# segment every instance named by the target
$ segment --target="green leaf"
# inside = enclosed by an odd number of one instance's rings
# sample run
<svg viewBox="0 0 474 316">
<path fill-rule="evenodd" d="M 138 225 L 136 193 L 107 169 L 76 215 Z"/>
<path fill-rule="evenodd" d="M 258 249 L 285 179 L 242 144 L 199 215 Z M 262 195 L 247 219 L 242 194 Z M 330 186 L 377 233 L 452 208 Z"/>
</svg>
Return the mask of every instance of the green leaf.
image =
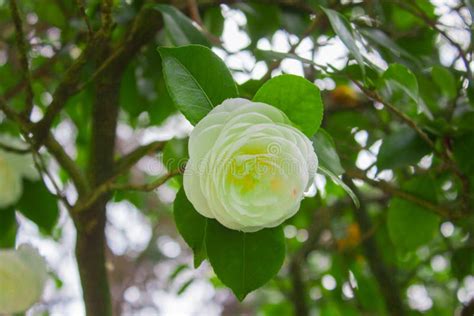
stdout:
<svg viewBox="0 0 474 316">
<path fill-rule="evenodd" d="M 354 31 L 351 25 L 347 19 L 341 14 L 336 11 L 322 7 L 323 10 L 328 17 L 331 25 L 334 31 L 345 45 L 354 57 L 361 68 L 364 75 L 365 73 L 364 59 L 356 43 L 354 35 Z"/>
<path fill-rule="evenodd" d="M 432 69 L 431 74 L 434 81 L 444 95 L 450 100 L 456 97 L 457 92 L 456 81 L 452 73 L 447 69 L 443 67 L 435 65 Z"/>
<path fill-rule="evenodd" d="M 286 58 L 293 59 L 300 61 L 305 64 L 313 65 L 314 66 L 318 68 L 322 69 L 326 68 L 324 66 L 317 63 L 310 59 L 305 58 L 293 53 L 287 52 L 288 53 L 282 52 L 280 52 L 269 50 L 254 49 L 254 53 L 257 58 L 260 59 L 273 61 L 274 60 L 282 60 Z"/>
<path fill-rule="evenodd" d="M 281 226 L 274 228 L 267 228 L 254 233 L 244 233 L 239 231 L 227 229 L 216 221 L 210 220 L 208 225 L 206 239 L 206 245 L 208 257 L 213 268 L 216 274 L 221 281 L 232 290 L 238 299 L 242 301 L 248 293 L 262 286 L 279 272 L 284 260 L 286 251 L 283 230 Z"/>
<path fill-rule="evenodd" d="M 137 83 L 138 81 L 135 75 L 135 64 L 129 65 L 124 73 L 121 83 L 119 103 L 121 108 L 122 108 L 133 118 L 139 117 L 139 114 L 146 110 L 143 99 L 140 95 L 138 90 Z"/>
<path fill-rule="evenodd" d="M 207 9 L 204 14 L 203 19 L 204 24 L 207 30 L 211 33 L 217 36 L 221 36 L 223 32 L 224 28 L 224 18 L 222 14 L 220 6 L 215 6 Z"/>
<path fill-rule="evenodd" d="M 33 181 L 23 180 L 23 194 L 18 204 L 18 208 L 20 212 L 36 224 L 37 224 L 41 231 L 47 234 L 51 234 L 55 225 L 56 225 L 59 215 L 59 211 L 56 197 L 48 191 L 42 181 Z"/>
<path fill-rule="evenodd" d="M 174 204 L 174 217 L 179 232 L 185 241 L 193 251 L 194 255 L 194 266 L 197 268 L 206 257 L 206 242 L 205 244 L 206 229 L 210 220 L 198 213 L 186 197 L 183 187 L 177 194 Z"/>
<path fill-rule="evenodd" d="M 214 107 L 220 104 L 226 99 L 238 96 L 237 88 L 229 71 L 222 60 L 209 49 L 203 46 L 195 45 L 191 45 L 177 48 L 159 48 L 162 59 L 164 75 L 168 91 L 175 105 L 192 124 L 196 124 Z"/>
<path fill-rule="evenodd" d="M 311 138 L 321 125 L 323 114 L 323 105 L 319 89 L 313 84 L 304 78 L 294 75 L 287 74 L 275 77 L 267 81 L 257 92 L 253 100 L 259 102 L 267 103 L 280 109 L 288 116 L 290 120 L 298 126 L 305 135 Z"/>
<path fill-rule="evenodd" d="M 419 205 L 407 200 L 399 198 L 393 198 L 390 203 L 388 210 L 387 221 L 388 229 L 390 238 L 397 248 L 403 252 L 412 251 L 432 240 L 438 232 L 438 228 L 440 220 L 439 216 Z M 427 177 L 412 179 L 401 188 L 405 191 L 413 194 L 423 199 L 436 203 L 436 191 L 433 180 Z"/>
<path fill-rule="evenodd" d="M 173 281 L 183 272 L 189 269 L 188 265 L 186 264 L 179 264 L 179 265 L 175 267 L 174 271 L 170 274 L 168 278 L 168 282 L 172 282 Z"/>
<path fill-rule="evenodd" d="M 388 68 L 383 74 L 383 78 L 386 82 L 399 88 L 405 92 L 411 98 L 418 104 L 419 98 L 418 85 L 417 80 L 414 74 L 409 69 L 404 66 L 400 64 L 391 64 Z"/>
<path fill-rule="evenodd" d="M 247 3 L 238 3 L 234 6 L 241 10 L 246 16 L 247 22 L 246 24 L 250 38 L 255 42 L 263 37 L 269 36 L 279 29 L 281 25 L 280 20 L 280 10 L 278 6 L 270 4 L 260 3 L 256 1 L 252 1 Z"/>
<path fill-rule="evenodd" d="M 459 167 L 464 173 L 469 174 L 474 174 L 474 160 L 472 155 L 474 146 L 474 132 L 470 132 L 465 134 L 461 136 L 454 139 L 454 146 L 453 150 L 454 156 Z"/>
<path fill-rule="evenodd" d="M 290 11 L 288 10 L 283 10 L 281 18 L 283 27 L 290 33 L 300 36 L 304 35 L 308 28 L 311 22 L 310 16 L 301 12 Z"/>
<path fill-rule="evenodd" d="M 165 146 L 163 150 L 163 163 L 169 171 L 177 170 L 184 167 L 186 162 L 188 159 L 188 139 L 173 139 L 168 141 Z"/>
<path fill-rule="evenodd" d="M 377 166 L 379 170 L 392 169 L 415 164 L 424 156 L 430 153 L 430 147 L 419 137 L 417 133 L 410 128 L 405 127 L 383 139 L 377 158 Z"/>
<path fill-rule="evenodd" d="M 389 87 L 399 89 L 409 96 L 413 100 L 417 106 L 418 110 L 426 114 L 428 118 L 432 119 L 432 114 L 424 103 L 419 97 L 419 89 L 417 79 L 413 72 L 409 69 L 403 65 L 399 64 L 391 64 L 388 68 L 383 74 L 382 78 Z"/>
<path fill-rule="evenodd" d="M 335 145 L 333 139 L 324 129 L 320 128 L 313 138 L 313 146 L 317 155 L 320 165 L 326 169 L 329 170 L 336 175 L 340 175 L 344 173 L 344 169 L 341 165 L 339 157 L 336 151 Z"/>
<path fill-rule="evenodd" d="M 338 185 L 349 195 L 353 202 L 356 207 L 359 208 L 360 206 L 360 202 L 358 198 L 351 188 L 344 183 L 342 179 L 341 179 L 335 174 L 330 170 L 326 168 L 323 166 L 319 165 L 318 167 L 318 171 L 327 176 L 336 184 Z"/>
<path fill-rule="evenodd" d="M 194 278 L 191 278 L 183 284 L 179 289 L 177 292 L 178 297 L 179 296 L 183 294 L 195 280 Z"/>
<path fill-rule="evenodd" d="M 466 276 L 474 274 L 474 252 L 471 246 L 470 248 L 464 248 L 458 249 L 454 251 L 451 260 L 451 269 L 453 274 L 458 280 L 462 281 Z"/>
<path fill-rule="evenodd" d="M 200 30 L 199 30 L 193 25 L 191 20 L 173 6 L 169 5 L 158 4 L 150 7 L 161 12 L 162 13 L 165 26 L 168 35 L 172 41 L 174 45 L 179 46 L 193 44 L 198 44 L 206 46 L 211 47 L 210 43 Z"/>
<path fill-rule="evenodd" d="M 18 227 L 15 216 L 15 211 L 14 207 L 4 209 L 0 209 L 0 249 L 5 248 L 12 248 L 15 246 L 17 227 Z"/>
<path fill-rule="evenodd" d="M 390 38 L 387 34 L 380 30 L 376 29 L 363 29 L 359 30 L 364 37 L 370 40 L 381 47 L 387 49 L 394 55 L 398 57 L 402 56 L 407 58 L 411 60 L 416 60 L 412 55 L 402 48 Z"/>
</svg>

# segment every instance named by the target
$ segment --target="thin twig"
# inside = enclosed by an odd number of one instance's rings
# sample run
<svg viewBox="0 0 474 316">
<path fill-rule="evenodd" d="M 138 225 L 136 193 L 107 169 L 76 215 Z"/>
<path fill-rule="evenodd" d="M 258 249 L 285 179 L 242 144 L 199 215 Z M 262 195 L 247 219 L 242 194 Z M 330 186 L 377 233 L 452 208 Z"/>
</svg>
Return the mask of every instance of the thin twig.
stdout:
<svg viewBox="0 0 474 316">
<path fill-rule="evenodd" d="M 191 17 L 198 25 L 203 26 L 203 22 L 200 15 L 198 5 L 196 1 L 197 0 L 187 0 L 187 4 L 189 12 Z"/>
<path fill-rule="evenodd" d="M 109 187 L 113 190 L 141 191 L 148 192 L 149 192 L 154 190 L 163 184 L 171 178 L 177 175 L 182 174 L 183 170 L 176 170 L 170 172 L 162 177 L 150 183 L 142 184 L 138 185 L 128 184 L 113 184 Z"/>
<path fill-rule="evenodd" d="M 427 25 L 440 34 L 453 46 L 458 50 L 460 56 L 463 62 L 466 69 L 466 73 L 468 78 L 472 83 L 473 77 L 472 72 L 470 66 L 470 62 L 467 57 L 466 53 L 460 45 L 460 44 L 455 41 L 443 30 L 438 26 L 437 21 L 433 20 L 428 16 L 424 10 L 417 6 L 415 2 L 412 3 L 413 7 L 404 2 L 400 1 L 395 2 L 404 10 L 424 21 Z"/>
<path fill-rule="evenodd" d="M 347 170 L 346 173 L 350 178 L 358 179 L 363 181 L 373 187 L 393 196 L 399 197 L 414 203 L 423 207 L 437 214 L 444 218 L 451 219 L 458 219 L 463 218 L 463 215 L 456 211 L 442 206 L 432 202 L 419 197 L 408 192 L 402 190 L 398 188 L 387 182 L 380 180 L 375 180 L 371 179 L 363 172 L 359 170 Z"/>
<path fill-rule="evenodd" d="M 36 168 L 40 174 L 44 174 L 49 180 L 52 184 L 56 192 L 53 195 L 64 204 L 67 209 L 70 210 L 73 208 L 65 196 L 60 189 L 59 186 L 47 168 L 46 165 L 39 152 L 35 151 L 33 151 L 33 157 Z M 46 184 L 42 176 L 41 177 L 42 181 L 46 188 Z"/>
<path fill-rule="evenodd" d="M 48 150 L 58 162 L 61 167 L 66 171 L 71 178 L 79 194 L 83 194 L 89 190 L 88 182 L 81 170 L 75 162 L 65 151 L 63 147 L 54 137 L 50 132 L 44 143 L 45 146 Z"/>
<path fill-rule="evenodd" d="M 436 149 L 433 141 L 429 137 L 423 130 L 419 128 L 415 121 L 414 121 L 408 116 L 397 108 L 384 100 L 375 92 L 369 89 L 368 89 L 359 82 L 350 78 L 355 85 L 368 97 L 373 100 L 382 104 L 385 106 L 402 120 L 414 130 L 423 140 L 425 142 L 434 150 Z"/>
<path fill-rule="evenodd" d="M 93 30 L 90 22 L 86 12 L 85 7 L 84 0 L 76 0 L 76 1 L 80 14 L 86 25 L 87 27 L 89 40 L 90 39 L 93 37 Z"/>
<path fill-rule="evenodd" d="M 21 17 L 19 11 L 16 0 L 10 0 L 10 7 L 15 28 L 16 36 L 16 40 L 19 52 L 20 62 L 22 70 L 22 78 L 26 83 L 26 98 L 25 107 L 23 113 L 24 117 L 28 117 L 31 113 L 33 106 L 33 99 L 34 95 L 33 93 L 31 75 L 29 67 L 28 54 L 28 46 L 26 41 L 24 32 L 23 27 L 23 22 Z"/>
<path fill-rule="evenodd" d="M 75 206 L 73 210 L 74 213 L 79 213 L 87 209 L 96 202 L 99 198 L 105 194 L 115 191 L 125 191 L 129 190 L 134 191 L 143 191 L 148 192 L 153 190 L 164 184 L 168 180 L 176 175 L 181 174 L 184 170 L 176 170 L 170 172 L 154 181 L 151 183 L 139 185 L 125 184 L 119 184 L 115 183 L 115 177 L 112 177 L 94 189 L 90 196 L 85 199 L 85 201 L 79 201 Z"/>
<path fill-rule="evenodd" d="M 4 151 L 19 154 L 26 154 L 30 152 L 32 150 L 29 148 L 19 148 L 11 146 L 6 144 L 0 143 L 0 149 Z"/>
<path fill-rule="evenodd" d="M 112 16 L 113 0 L 103 0 L 102 3 L 101 11 L 102 17 L 102 31 L 107 34 L 109 34 L 112 29 L 113 19 L 112 21 Z"/>
<path fill-rule="evenodd" d="M 53 136 L 49 130 L 44 141 L 46 147 L 48 150 L 58 162 L 61 167 L 64 168 L 71 178 L 75 186 L 79 193 L 87 192 L 88 186 L 87 182 L 78 166 L 66 152 Z M 7 105 L 6 101 L 0 96 L 0 110 L 6 114 L 7 118 L 18 124 L 25 138 L 32 146 L 32 149 L 36 145 L 30 136 L 32 128 L 31 122 L 26 120 Z"/>
<path fill-rule="evenodd" d="M 142 158 L 153 153 L 157 151 L 162 150 L 166 142 L 157 141 L 146 145 L 141 146 L 135 149 L 118 160 L 116 162 L 116 173 L 122 173 L 123 171 L 127 170 L 131 167 Z"/>
</svg>

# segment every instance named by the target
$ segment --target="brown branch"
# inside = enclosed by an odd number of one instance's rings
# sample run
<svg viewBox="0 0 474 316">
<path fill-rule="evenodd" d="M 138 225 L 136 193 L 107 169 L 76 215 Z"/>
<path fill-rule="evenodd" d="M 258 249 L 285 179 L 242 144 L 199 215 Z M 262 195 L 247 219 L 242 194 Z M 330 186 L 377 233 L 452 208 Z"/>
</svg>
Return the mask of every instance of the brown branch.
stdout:
<svg viewBox="0 0 474 316">
<path fill-rule="evenodd" d="M 106 34 L 110 34 L 112 27 L 113 23 L 112 16 L 113 0 L 103 0 L 101 3 L 101 11 L 102 31 Z"/>
<path fill-rule="evenodd" d="M 88 187 L 87 183 L 80 170 L 72 159 L 65 151 L 63 147 L 57 142 L 50 132 L 48 132 L 45 142 L 46 147 L 59 164 L 69 175 L 79 193 L 86 192 Z M 32 141 L 29 136 L 32 128 L 31 122 L 25 119 L 8 106 L 5 100 L 0 97 L 0 110 L 5 113 L 5 115 L 19 126 L 27 141 L 32 145 Z M 34 150 L 34 145 L 30 147 Z"/>
<path fill-rule="evenodd" d="M 25 107 L 23 113 L 24 117 L 28 117 L 31 113 L 33 106 L 33 93 L 31 75 L 29 67 L 28 54 L 28 46 L 26 41 L 24 32 L 23 27 L 23 22 L 21 17 L 19 11 L 16 0 L 10 0 L 10 7 L 15 28 L 16 34 L 16 40 L 19 52 L 20 62 L 22 70 L 22 78 L 26 84 L 26 98 Z"/>
<path fill-rule="evenodd" d="M 19 154 L 26 154 L 30 152 L 31 150 L 31 148 L 19 148 L 12 146 L 6 144 L 0 143 L 0 150 L 2 150 L 8 152 Z"/>
<path fill-rule="evenodd" d="M 157 141 L 146 145 L 141 146 L 117 160 L 115 164 L 117 173 L 122 173 L 122 171 L 127 170 L 135 164 L 142 158 L 155 152 L 162 150 L 166 142 Z"/>
<path fill-rule="evenodd" d="M 38 151 L 33 151 L 33 158 L 35 166 L 39 173 L 49 179 L 49 180 L 52 184 L 55 190 L 54 196 L 60 201 L 61 201 L 68 210 L 71 210 L 72 208 L 66 197 L 61 191 L 58 184 L 57 184 L 55 180 L 47 168 L 45 163 L 41 155 Z M 41 176 L 41 180 L 46 188 L 46 184 L 44 180 L 43 176 Z"/>
<path fill-rule="evenodd" d="M 190 16 L 198 25 L 203 26 L 203 22 L 200 15 L 198 5 L 196 0 L 187 0 L 187 4 Z"/>
<path fill-rule="evenodd" d="M 425 142 L 433 149 L 435 149 L 435 144 L 423 130 L 419 128 L 415 121 L 414 121 L 408 116 L 393 105 L 387 102 L 376 93 L 376 92 L 366 88 L 365 86 L 356 80 L 350 78 L 355 85 L 369 98 L 384 105 L 392 112 L 413 129 L 423 140 Z"/>
<path fill-rule="evenodd" d="M 88 174 L 92 195 L 80 197 L 72 213 L 77 232 L 76 253 L 87 315 L 101 315 L 108 316 L 112 314 L 112 306 L 106 268 L 105 244 L 106 205 L 111 196 L 109 188 L 103 184 L 114 178 L 115 169 L 114 158 L 116 135 L 116 130 L 119 108 L 118 100 L 121 80 L 125 69 L 132 59 L 146 43 L 152 40 L 157 30 L 162 26 L 161 17 L 157 13 L 142 9 L 135 18 L 130 32 L 117 48 L 113 48 L 110 43 L 111 17 L 107 17 L 109 9 L 102 7 L 103 26 L 105 30 L 97 33 L 102 35 L 104 41 L 98 44 L 98 52 L 92 56 L 98 65 L 108 65 L 104 67 L 99 66 L 100 72 L 96 71 L 95 78 L 96 93 L 92 113 L 92 132 L 90 153 L 88 165 Z M 106 1 L 111 6 L 112 2 Z"/>
<path fill-rule="evenodd" d="M 88 44 L 77 60 L 70 66 L 53 94 L 53 101 L 48 107 L 43 117 L 39 122 L 35 124 L 34 131 L 35 139 L 38 147 L 43 143 L 56 117 L 65 106 L 69 98 L 79 91 L 80 73 L 89 60 L 94 59 L 95 55 L 97 54 L 99 45 L 103 42 L 103 33 L 98 33 Z"/>
<path fill-rule="evenodd" d="M 93 32 L 94 33 L 88 17 L 86 13 L 85 7 L 84 0 L 76 0 L 77 5 L 79 10 L 79 12 L 86 25 L 88 32 L 88 36 L 90 40 L 93 36 Z"/>
<path fill-rule="evenodd" d="M 443 30 L 438 26 L 438 22 L 436 20 L 432 20 L 426 13 L 426 12 L 415 3 L 412 3 L 413 7 L 412 7 L 406 3 L 400 1 L 396 1 L 399 7 L 425 22 L 427 25 L 440 34 L 453 46 L 455 47 L 458 52 L 460 57 L 463 62 L 466 69 L 466 73 L 469 81 L 473 82 L 473 77 L 470 65 L 470 62 L 467 57 L 467 54 L 460 45 L 460 44 L 455 41 Z"/>
<path fill-rule="evenodd" d="M 55 139 L 51 133 L 49 133 L 44 143 L 45 146 L 51 154 L 58 162 L 61 167 L 66 171 L 71 178 L 73 183 L 77 190 L 79 195 L 85 194 L 89 189 L 89 185 L 87 180 L 84 176 L 82 171 L 75 162 L 65 151 L 61 144 Z"/>
<path fill-rule="evenodd" d="M 295 315 L 301 316 L 305 316 L 309 315 L 309 310 L 307 302 L 307 292 L 306 285 L 303 279 L 302 270 L 302 262 L 299 262 L 299 260 L 292 260 L 289 266 L 289 271 L 292 284 L 292 291 L 290 295 L 293 304 Z"/>
<path fill-rule="evenodd" d="M 468 178 L 459 168 L 455 162 L 453 157 L 447 146 L 443 146 L 442 150 L 438 149 L 435 144 L 423 130 L 418 126 L 416 122 L 396 107 L 383 99 L 376 92 L 366 88 L 364 85 L 350 77 L 348 78 L 369 98 L 386 106 L 390 111 L 396 115 L 416 132 L 422 139 L 426 143 L 430 146 L 434 153 L 440 157 L 446 165 L 461 182 L 462 188 L 462 204 L 464 213 L 468 213 L 470 209 L 470 183 Z"/>
<path fill-rule="evenodd" d="M 467 304 L 463 306 L 460 316 L 470 316 L 474 315 L 474 299 L 471 299 Z"/>
<path fill-rule="evenodd" d="M 402 198 L 425 208 L 431 211 L 444 218 L 453 220 L 463 218 L 463 215 L 456 211 L 442 206 L 421 198 L 408 192 L 401 190 L 397 188 L 391 184 L 382 180 L 374 180 L 367 177 L 365 173 L 359 170 L 347 170 L 346 173 L 348 177 L 357 179 L 361 180 L 365 182 L 371 186 L 380 190 L 390 195 Z"/>
<path fill-rule="evenodd" d="M 172 171 L 165 175 L 150 183 L 142 184 L 138 185 L 130 184 L 112 184 L 110 187 L 111 190 L 118 190 L 139 191 L 149 192 L 156 189 L 160 186 L 162 185 L 171 178 L 177 175 L 182 174 L 183 170 L 179 169 L 178 170 Z"/>
<path fill-rule="evenodd" d="M 56 62 L 59 57 L 60 53 L 58 52 L 51 58 L 46 61 L 36 69 L 32 71 L 31 79 L 34 80 L 40 78 L 49 74 L 51 70 L 50 67 L 54 62 Z M 26 79 L 21 79 L 19 82 L 4 92 L 3 97 L 6 101 L 8 101 L 19 93 L 26 87 L 28 83 Z"/>
<path fill-rule="evenodd" d="M 74 213 L 81 213 L 87 209 L 96 202 L 99 198 L 105 194 L 115 191 L 125 191 L 129 190 L 134 191 L 143 191 L 148 192 L 153 190 L 157 188 L 162 185 L 171 178 L 183 172 L 182 170 L 175 170 L 163 176 L 152 182 L 147 184 L 136 185 L 125 183 L 127 184 L 119 184 L 115 182 L 115 177 L 112 177 L 105 181 L 94 189 L 92 193 L 82 201 L 79 201 L 76 205 L 73 210 Z"/>
<path fill-rule="evenodd" d="M 111 298 L 106 267 L 106 240 L 105 236 L 106 214 L 106 206 L 111 194 L 102 194 L 81 213 L 71 212 L 77 232 L 76 255 L 86 311 L 86 315 L 95 315 L 112 316 Z M 91 186 L 91 192 L 95 191 L 97 186 L 111 176 L 114 171 L 113 158 L 115 149 L 116 131 L 119 108 L 118 104 L 121 78 L 121 73 L 115 73 L 110 71 L 103 74 L 97 81 L 92 110 L 92 123 L 89 154 L 87 170 L 88 180 Z M 110 37 L 101 31 L 97 33 L 104 40 L 97 44 L 97 52 L 92 56 L 94 63 L 101 64 L 112 52 Z"/>
</svg>

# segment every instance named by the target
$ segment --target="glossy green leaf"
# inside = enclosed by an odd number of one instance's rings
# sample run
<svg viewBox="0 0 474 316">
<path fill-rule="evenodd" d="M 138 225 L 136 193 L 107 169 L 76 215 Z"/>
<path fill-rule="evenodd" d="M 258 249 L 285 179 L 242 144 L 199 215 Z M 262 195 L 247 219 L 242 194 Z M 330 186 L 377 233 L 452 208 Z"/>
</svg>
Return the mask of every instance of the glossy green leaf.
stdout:
<svg viewBox="0 0 474 316">
<path fill-rule="evenodd" d="M 323 167 L 329 170 L 336 175 L 340 175 L 344 173 L 344 169 L 341 165 L 339 157 L 336 151 L 334 142 L 332 138 L 324 129 L 320 128 L 313 138 L 313 145 L 319 161 L 319 164 Z"/>
<path fill-rule="evenodd" d="M 184 168 L 185 165 L 188 159 L 188 139 L 173 139 L 168 141 L 165 146 L 163 150 L 163 162 L 166 168 L 171 171 L 180 169 Z"/>
<path fill-rule="evenodd" d="M 202 32 L 195 27 L 190 19 L 173 6 L 161 4 L 158 4 L 151 7 L 159 11 L 163 14 L 163 18 L 168 36 L 170 37 L 174 45 L 179 46 L 193 44 L 198 44 L 210 47 L 211 46 L 209 42 Z"/>
<path fill-rule="evenodd" d="M 415 75 L 406 67 L 400 64 L 391 64 L 388 68 L 383 75 L 383 79 L 390 84 L 395 86 L 401 89 L 417 103 L 418 103 L 419 99 L 418 84 Z"/>
<path fill-rule="evenodd" d="M 212 220 L 208 224 L 206 239 L 207 254 L 211 264 L 216 274 L 221 281 L 232 290 L 238 299 L 242 301 L 248 293 L 262 286 L 278 273 L 283 263 L 286 251 L 283 230 L 281 226 L 274 228 L 267 228 L 254 233 L 244 233 L 239 231 L 227 229 L 216 221 Z"/>
<path fill-rule="evenodd" d="M 458 165 L 462 171 L 468 174 L 474 174 L 474 161 L 473 157 L 474 139 L 474 132 L 472 131 L 459 137 L 455 138 L 454 143 L 454 155 Z"/>
<path fill-rule="evenodd" d="M 140 96 L 137 85 L 137 79 L 134 72 L 135 70 L 135 65 L 129 66 L 124 73 L 121 83 L 120 96 L 119 103 L 121 108 L 123 108 L 132 118 L 136 118 L 142 112 L 146 110 L 146 107 L 143 98 Z"/>
<path fill-rule="evenodd" d="M 174 217 L 178 230 L 185 241 L 193 251 L 194 255 L 194 266 L 197 268 L 206 257 L 206 245 L 205 241 L 206 233 L 206 229 L 210 220 L 204 217 L 197 212 L 187 198 L 183 188 L 178 193 L 175 200 L 173 208 L 174 208 Z"/>
<path fill-rule="evenodd" d="M 361 68 L 363 73 L 365 73 L 364 59 L 357 45 L 355 40 L 354 31 L 351 25 L 347 19 L 341 14 L 331 9 L 326 8 L 322 8 L 325 13 L 328 17 L 331 25 L 334 31 L 345 45 L 356 60 Z"/>
<path fill-rule="evenodd" d="M 416 77 L 411 70 L 403 65 L 399 64 L 391 64 L 385 72 L 384 72 L 382 77 L 386 84 L 391 88 L 399 89 L 409 96 L 413 100 L 417 106 L 419 111 L 424 113 L 429 118 L 433 117 L 431 113 L 427 107 L 424 103 L 419 97 L 419 90 L 418 83 Z"/>
<path fill-rule="evenodd" d="M 323 115 L 323 105 L 319 89 L 312 83 L 301 77 L 293 75 L 280 75 L 269 80 L 258 90 L 253 100 L 259 102 L 267 103 L 278 108 L 284 112 L 293 123 L 297 125 L 305 135 L 311 138 L 320 127 Z"/>
<path fill-rule="evenodd" d="M 392 241 L 401 252 L 414 251 L 419 247 L 428 243 L 439 233 L 439 227 L 440 220 L 439 216 L 427 209 L 411 201 L 399 198 L 393 198 L 390 202 L 387 217 L 387 222 L 389 234 Z M 420 198 L 431 202 L 436 203 L 436 191 L 433 180 L 427 177 L 412 179 L 401 188 L 405 191 L 411 193 Z"/>
<path fill-rule="evenodd" d="M 414 60 L 414 58 L 411 54 L 406 51 L 395 42 L 385 33 L 381 30 L 375 29 L 363 29 L 359 30 L 364 37 L 383 48 L 387 49 L 394 55 L 398 57 L 406 57 L 407 59 Z"/>
<path fill-rule="evenodd" d="M 324 66 L 317 63 L 312 60 L 305 58 L 293 53 L 287 52 L 287 53 L 268 50 L 255 49 L 254 52 L 255 56 L 259 59 L 267 60 L 271 61 L 276 60 L 282 60 L 286 58 L 293 59 L 300 61 L 305 64 L 312 65 L 320 69 L 324 69 L 325 67 Z"/>
<path fill-rule="evenodd" d="M 459 249 L 453 252 L 453 255 L 451 259 L 451 267 L 453 274 L 458 280 L 462 281 L 466 276 L 474 274 L 474 247 L 468 247 Z"/>
<path fill-rule="evenodd" d="M 4 209 L 0 209 L 0 248 L 11 248 L 15 246 L 16 235 L 17 229 L 17 222 L 15 216 L 15 211 L 14 207 Z"/>
<path fill-rule="evenodd" d="M 377 166 L 379 170 L 397 168 L 415 164 L 424 156 L 430 153 L 430 146 L 424 142 L 417 133 L 410 128 L 405 127 L 391 134 L 385 138 L 384 138 L 377 157 Z"/>
<path fill-rule="evenodd" d="M 168 91 L 175 105 L 192 124 L 196 124 L 201 119 L 214 107 L 218 105 L 228 98 L 238 97 L 237 88 L 231 74 L 222 60 L 209 49 L 203 46 L 195 45 L 190 45 L 177 48 L 159 48 L 162 59 L 164 75 Z"/>
<path fill-rule="evenodd" d="M 324 175 L 330 178 L 333 182 L 341 187 L 349 196 L 353 202 L 356 207 L 359 208 L 360 206 L 360 202 L 356 195 L 349 186 L 346 185 L 341 178 L 340 178 L 334 173 L 330 170 L 326 168 L 323 166 L 319 165 L 318 167 L 318 171 Z"/>
<path fill-rule="evenodd" d="M 261 1 L 249 1 L 248 3 L 244 2 L 238 3 L 234 6 L 239 9 L 246 15 L 247 21 L 247 25 L 246 25 L 250 38 L 254 41 L 258 40 L 259 38 L 272 35 L 281 26 L 280 19 L 280 10 L 278 6 L 272 4 L 266 3 L 261 3 Z"/>
<path fill-rule="evenodd" d="M 441 91 L 448 99 L 452 99 L 456 97 L 457 91 L 456 82 L 454 77 L 452 73 L 447 69 L 443 67 L 439 66 L 434 66 L 432 69 L 431 74 L 434 81 Z"/>
<path fill-rule="evenodd" d="M 217 36 L 221 36 L 223 32 L 224 28 L 224 18 L 222 14 L 220 6 L 214 6 L 216 7 L 211 7 L 206 10 L 203 17 L 203 21 L 206 28 L 210 33 L 215 35 Z"/>
<path fill-rule="evenodd" d="M 33 181 L 23 180 L 23 194 L 18 204 L 18 210 L 37 225 L 44 233 L 51 234 L 55 225 L 59 217 L 59 210 L 56 197 L 47 189 L 42 181 Z"/>
</svg>

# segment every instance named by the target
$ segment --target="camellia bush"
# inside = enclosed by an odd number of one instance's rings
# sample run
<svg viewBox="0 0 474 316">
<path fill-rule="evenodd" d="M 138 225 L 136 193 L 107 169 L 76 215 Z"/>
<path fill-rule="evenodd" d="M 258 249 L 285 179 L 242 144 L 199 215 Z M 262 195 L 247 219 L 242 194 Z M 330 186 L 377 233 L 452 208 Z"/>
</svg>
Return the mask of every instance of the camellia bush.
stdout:
<svg viewBox="0 0 474 316">
<path fill-rule="evenodd" d="M 0 0 L 0 314 L 42 315 L 316 315 L 474 315 L 474 94 L 472 34 L 474 11 L 473 1 L 384 0 L 364 1 L 299 0 L 238 1 L 215 0 L 86 0 L 66 1 Z M 75 258 L 65 269 L 60 257 Z"/>
</svg>

